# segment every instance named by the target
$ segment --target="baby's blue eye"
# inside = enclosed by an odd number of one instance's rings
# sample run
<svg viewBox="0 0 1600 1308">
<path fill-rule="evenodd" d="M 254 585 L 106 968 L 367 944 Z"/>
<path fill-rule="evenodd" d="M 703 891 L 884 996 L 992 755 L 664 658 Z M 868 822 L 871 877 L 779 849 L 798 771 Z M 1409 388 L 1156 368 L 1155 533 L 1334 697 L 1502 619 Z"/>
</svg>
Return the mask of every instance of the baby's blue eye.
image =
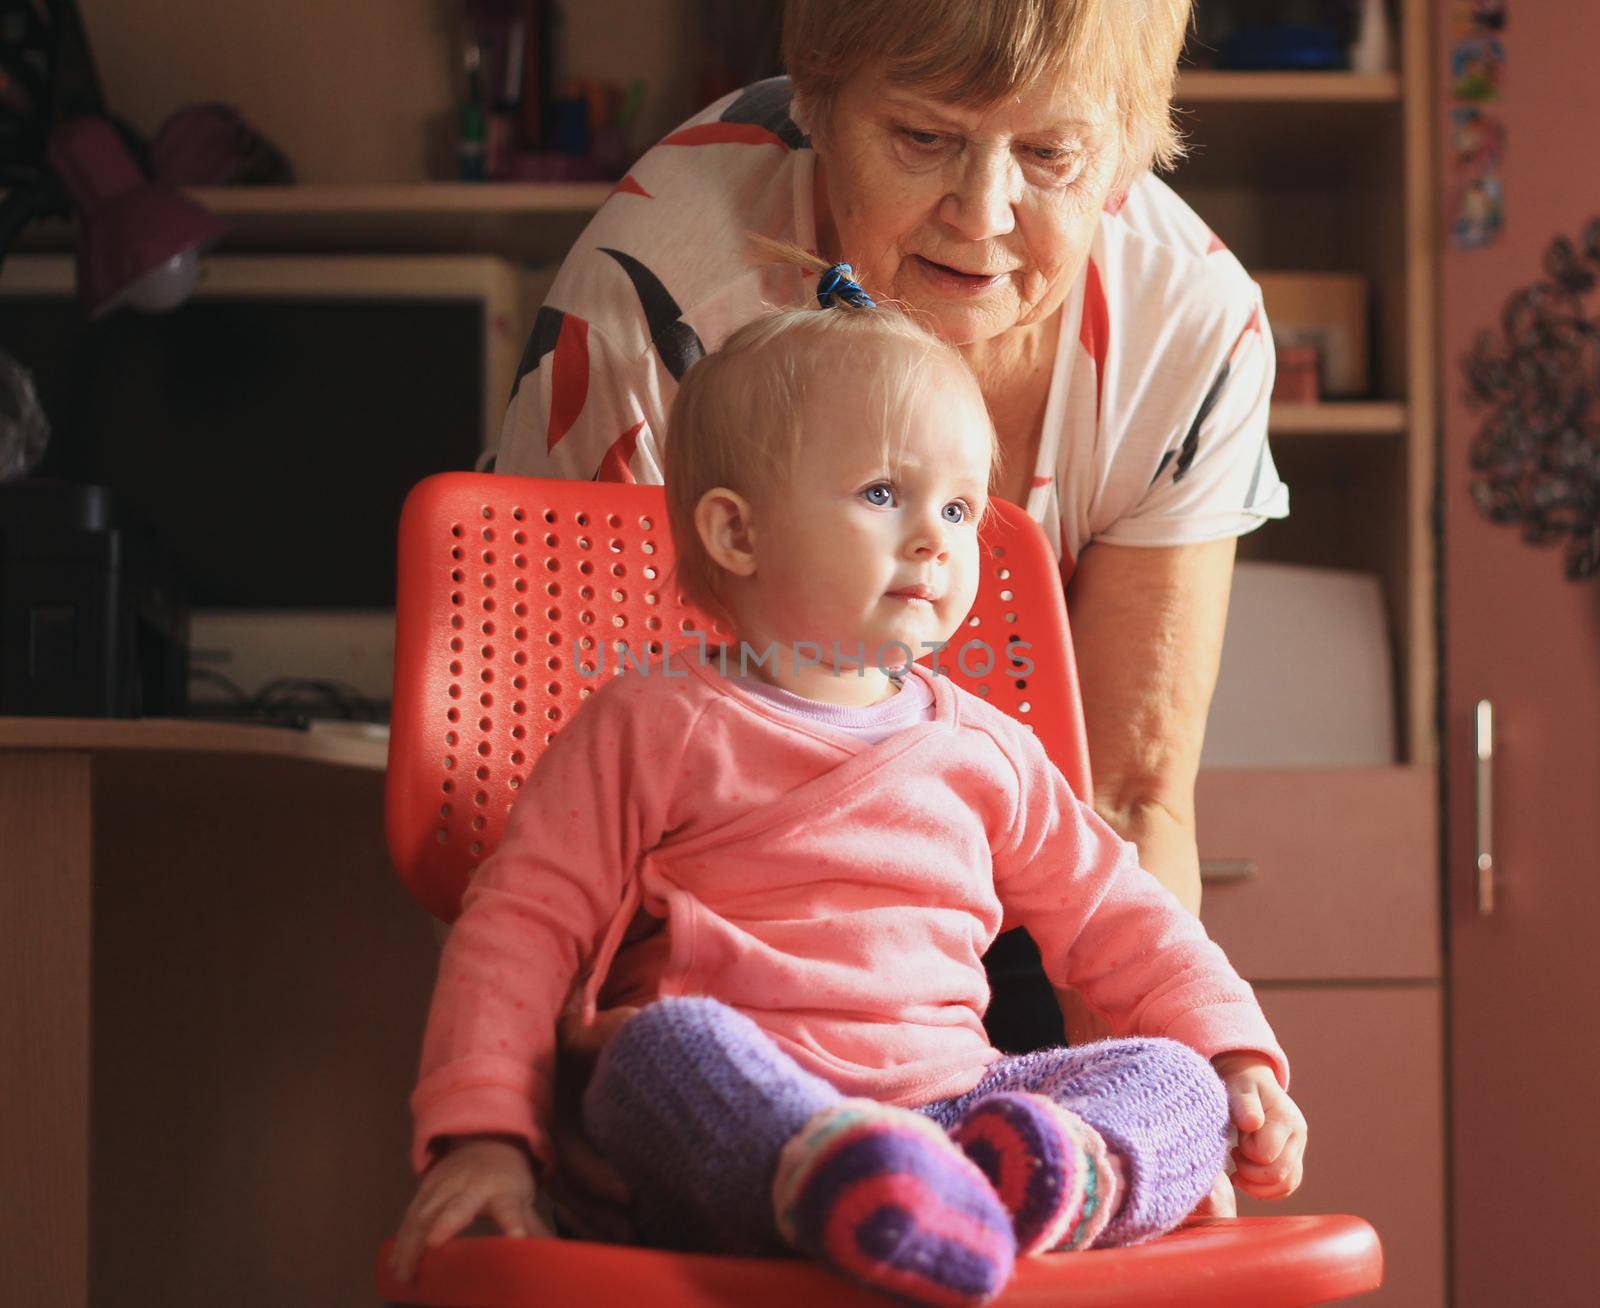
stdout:
<svg viewBox="0 0 1600 1308">
<path fill-rule="evenodd" d="M 877 507 L 888 507 L 893 501 L 893 495 L 892 488 L 886 483 L 879 483 L 865 489 L 862 493 L 869 503 Z"/>
<path fill-rule="evenodd" d="M 946 521 L 953 524 L 960 524 L 966 521 L 967 515 L 967 506 L 961 502 L 952 502 L 944 506 L 942 511 Z"/>
</svg>

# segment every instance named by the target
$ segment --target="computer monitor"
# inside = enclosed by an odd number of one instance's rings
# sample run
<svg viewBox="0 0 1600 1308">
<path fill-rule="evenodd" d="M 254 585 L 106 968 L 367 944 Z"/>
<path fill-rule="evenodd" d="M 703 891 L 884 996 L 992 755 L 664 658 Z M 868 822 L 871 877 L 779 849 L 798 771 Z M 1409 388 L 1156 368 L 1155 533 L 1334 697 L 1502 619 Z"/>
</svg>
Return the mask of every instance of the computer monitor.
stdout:
<svg viewBox="0 0 1600 1308">
<path fill-rule="evenodd" d="M 415 482 L 437 471 L 470 468 L 496 439 L 528 322 L 524 276 L 503 259 L 472 256 L 214 256 L 195 299 L 164 316 L 125 311 L 91 324 L 76 305 L 70 259 L 17 255 L 0 275 L 0 345 L 32 372 L 54 434 L 37 476 L 100 484 L 155 525 L 174 553 L 194 619 L 191 641 L 197 668 L 210 666 L 249 691 L 271 676 L 348 681 L 375 698 L 387 699 L 396 530 L 401 504 Z M 195 698 L 203 703 L 208 686 L 197 680 Z"/>
</svg>

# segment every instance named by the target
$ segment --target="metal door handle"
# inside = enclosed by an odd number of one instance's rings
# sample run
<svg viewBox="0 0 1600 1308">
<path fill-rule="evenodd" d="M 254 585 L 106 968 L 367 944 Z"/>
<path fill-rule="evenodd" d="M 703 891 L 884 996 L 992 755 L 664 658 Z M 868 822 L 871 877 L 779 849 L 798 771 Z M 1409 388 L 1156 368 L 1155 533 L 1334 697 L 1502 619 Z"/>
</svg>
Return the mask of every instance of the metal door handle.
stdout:
<svg viewBox="0 0 1600 1308">
<path fill-rule="evenodd" d="M 1235 883 L 1255 880 L 1259 874 L 1258 866 L 1253 860 L 1243 859 L 1201 859 L 1200 864 L 1200 879 L 1204 884 Z"/>
<path fill-rule="evenodd" d="M 1477 911 L 1480 916 L 1493 915 L 1496 904 L 1496 872 L 1493 853 L 1493 763 L 1494 752 L 1493 709 L 1490 700 L 1484 699 L 1476 702 L 1474 734 L 1476 759 L 1475 780 L 1475 829 L 1476 856 L 1475 865 Z"/>
</svg>

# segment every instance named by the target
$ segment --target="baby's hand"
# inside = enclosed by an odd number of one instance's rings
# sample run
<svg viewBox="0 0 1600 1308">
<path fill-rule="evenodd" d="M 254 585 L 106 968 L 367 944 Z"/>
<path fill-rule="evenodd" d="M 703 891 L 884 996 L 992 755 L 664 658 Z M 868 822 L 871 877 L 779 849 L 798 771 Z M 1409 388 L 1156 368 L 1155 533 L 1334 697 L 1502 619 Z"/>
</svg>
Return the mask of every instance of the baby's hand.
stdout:
<svg viewBox="0 0 1600 1308">
<path fill-rule="evenodd" d="M 462 1137 L 426 1173 L 402 1222 L 391 1257 L 391 1269 L 400 1281 L 411 1282 L 423 1252 L 440 1246 L 483 1214 L 493 1219 L 507 1236 L 552 1235 L 532 1210 L 535 1188 L 531 1165 L 522 1147 L 499 1137 Z"/>
<path fill-rule="evenodd" d="M 1279 1084 L 1270 1063 L 1259 1055 L 1243 1051 L 1216 1056 L 1212 1061 L 1228 1092 L 1230 1117 L 1240 1136 L 1233 1154 L 1236 1164 L 1233 1184 L 1256 1199 L 1280 1199 L 1294 1192 L 1301 1182 L 1308 1129 L 1302 1112 Z"/>
</svg>

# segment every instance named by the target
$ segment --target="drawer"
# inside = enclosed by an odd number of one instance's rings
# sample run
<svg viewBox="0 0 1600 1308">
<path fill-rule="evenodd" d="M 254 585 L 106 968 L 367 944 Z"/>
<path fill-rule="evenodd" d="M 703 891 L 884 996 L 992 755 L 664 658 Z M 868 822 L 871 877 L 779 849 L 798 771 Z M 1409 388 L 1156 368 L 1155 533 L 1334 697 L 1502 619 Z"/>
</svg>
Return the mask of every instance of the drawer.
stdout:
<svg viewBox="0 0 1600 1308">
<path fill-rule="evenodd" d="M 1371 768 L 1202 770 L 1197 785 L 1197 830 L 1203 882 L 1202 920 L 1236 967 L 1249 980 L 1430 979 L 1440 975 L 1435 772 L 1429 767 L 1375 767 Z"/>
<path fill-rule="evenodd" d="M 1446 1279 L 1442 1033 L 1442 993 L 1435 984 L 1391 986 L 1261 987 L 1257 995 L 1288 1054 L 1292 1070 L 1291 1089 L 1309 1124 L 1305 1181 L 1288 1200 L 1266 1203 L 1240 1198 L 1240 1215 L 1353 1213 L 1377 1228 L 1385 1252 L 1384 1287 L 1359 1301 L 1363 1308 L 1444 1308 Z"/>
</svg>

